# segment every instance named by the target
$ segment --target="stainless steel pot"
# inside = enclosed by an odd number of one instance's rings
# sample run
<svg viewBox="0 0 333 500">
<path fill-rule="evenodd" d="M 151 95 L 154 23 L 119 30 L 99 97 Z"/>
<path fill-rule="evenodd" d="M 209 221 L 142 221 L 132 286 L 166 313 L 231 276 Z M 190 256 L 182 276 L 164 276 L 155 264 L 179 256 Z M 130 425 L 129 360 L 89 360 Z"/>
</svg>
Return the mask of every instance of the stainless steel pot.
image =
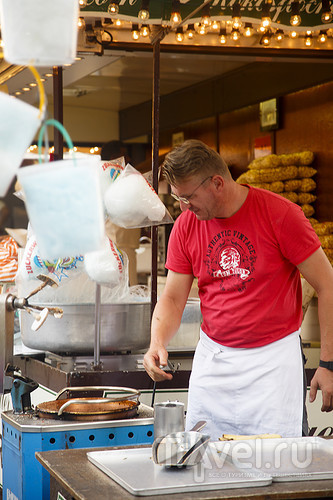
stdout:
<svg viewBox="0 0 333 500">
<path fill-rule="evenodd" d="M 63 317 L 59 320 L 50 315 L 37 332 L 30 329 L 35 318 L 22 310 L 20 320 L 22 341 L 28 348 L 54 352 L 85 353 L 92 353 L 94 349 L 95 321 L 95 304 L 58 305 L 63 309 Z M 135 303 L 101 304 L 101 353 L 105 353 L 124 351 L 133 351 L 148 348 L 150 340 L 150 302 L 136 302 Z"/>
</svg>

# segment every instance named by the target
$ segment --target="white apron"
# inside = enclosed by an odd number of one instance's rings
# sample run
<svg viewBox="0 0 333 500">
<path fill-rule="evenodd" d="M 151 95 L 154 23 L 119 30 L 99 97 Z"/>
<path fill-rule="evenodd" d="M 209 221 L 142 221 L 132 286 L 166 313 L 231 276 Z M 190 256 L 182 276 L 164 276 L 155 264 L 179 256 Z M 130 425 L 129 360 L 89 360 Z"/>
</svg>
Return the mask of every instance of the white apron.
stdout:
<svg viewBox="0 0 333 500">
<path fill-rule="evenodd" d="M 303 402 L 303 368 L 299 330 L 282 339 L 264 346 L 255 348 L 231 348 L 216 343 L 201 331 L 200 338 L 194 357 L 189 386 L 188 407 L 186 418 L 186 430 L 190 429 L 196 422 L 203 419 L 208 421 L 203 432 L 211 436 L 211 440 L 216 440 L 224 434 L 251 434 L 272 433 L 287 437 L 302 436 Z"/>
</svg>

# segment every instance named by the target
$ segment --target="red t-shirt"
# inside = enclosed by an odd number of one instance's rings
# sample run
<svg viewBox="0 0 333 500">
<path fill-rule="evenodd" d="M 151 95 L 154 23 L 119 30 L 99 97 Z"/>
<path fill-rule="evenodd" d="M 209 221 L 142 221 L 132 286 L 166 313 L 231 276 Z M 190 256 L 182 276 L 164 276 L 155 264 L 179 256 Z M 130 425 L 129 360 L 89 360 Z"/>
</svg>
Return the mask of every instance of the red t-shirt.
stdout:
<svg viewBox="0 0 333 500">
<path fill-rule="evenodd" d="M 305 260 L 320 247 L 320 241 L 300 207 L 284 198 L 268 191 L 250 187 L 248 195 L 242 207 L 230 218 L 216 218 L 206 221 L 199 221 L 193 213 L 187 210 L 178 217 L 175 223 L 169 240 L 166 268 L 182 274 L 192 274 L 198 278 L 199 294 L 203 319 L 202 330 L 216 342 L 233 347 L 255 347 L 265 345 L 284 337 L 300 328 L 302 316 L 302 296 L 300 274 L 296 266 Z"/>
</svg>

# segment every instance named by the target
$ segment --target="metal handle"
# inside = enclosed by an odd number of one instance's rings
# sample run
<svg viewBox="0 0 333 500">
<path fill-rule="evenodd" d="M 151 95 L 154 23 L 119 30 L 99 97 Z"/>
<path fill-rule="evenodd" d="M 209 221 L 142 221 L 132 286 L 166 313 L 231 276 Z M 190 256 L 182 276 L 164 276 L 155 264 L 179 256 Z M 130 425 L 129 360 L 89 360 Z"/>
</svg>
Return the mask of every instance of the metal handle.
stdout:
<svg viewBox="0 0 333 500">
<path fill-rule="evenodd" d="M 73 404 L 95 404 L 110 403 L 114 400 L 106 401 L 104 397 L 104 399 L 98 399 L 92 400 L 84 399 L 86 400 L 78 399 L 72 399 L 66 402 L 59 408 L 58 412 L 58 416 L 61 416 L 64 410 L 69 406 Z"/>
<path fill-rule="evenodd" d="M 199 431 L 205 426 L 207 422 L 205 421 L 198 421 L 190 430 L 190 431 L 194 431 L 198 432 Z"/>
<path fill-rule="evenodd" d="M 130 394 L 129 398 L 139 397 L 141 393 L 140 391 L 132 388 L 112 386 L 86 386 L 82 387 L 67 387 L 58 392 L 55 399 L 57 400 L 64 392 L 69 391 L 73 392 L 78 391 L 84 392 L 85 391 L 102 391 L 100 390 L 107 391 L 116 391 Z M 112 398 L 106 398 L 112 401 L 116 401 L 124 399 L 124 394 L 117 396 L 112 396 Z M 105 403 L 105 398 L 104 401 Z"/>
</svg>

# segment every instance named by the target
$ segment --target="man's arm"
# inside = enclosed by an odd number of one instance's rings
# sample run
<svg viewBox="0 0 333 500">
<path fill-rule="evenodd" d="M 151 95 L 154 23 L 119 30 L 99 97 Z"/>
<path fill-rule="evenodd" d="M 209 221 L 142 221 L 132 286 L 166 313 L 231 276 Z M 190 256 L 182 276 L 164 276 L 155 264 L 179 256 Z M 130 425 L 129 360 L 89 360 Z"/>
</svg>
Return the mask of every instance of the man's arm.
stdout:
<svg viewBox="0 0 333 500">
<path fill-rule="evenodd" d="M 333 361 L 333 269 L 322 248 L 320 248 L 298 266 L 299 271 L 315 290 L 318 296 L 318 312 L 321 336 L 321 350 L 320 359 L 324 361 Z M 309 398 L 311 402 L 315 400 L 318 388 L 322 390 L 322 411 L 331 411 L 333 408 L 333 372 L 326 368 L 318 367 L 313 378 L 312 378 Z"/>
<path fill-rule="evenodd" d="M 193 280 L 193 275 L 181 274 L 169 271 L 168 274 L 165 287 L 163 292 L 155 307 L 152 319 L 151 332 L 151 342 L 150 347 L 144 358 L 144 367 L 151 378 L 155 381 L 159 381 L 172 378 L 171 374 L 167 373 L 159 368 L 160 365 L 165 366 L 167 365 L 168 354 L 166 348 L 168 344 L 179 328 L 182 316 L 191 287 Z"/>
</svg>

